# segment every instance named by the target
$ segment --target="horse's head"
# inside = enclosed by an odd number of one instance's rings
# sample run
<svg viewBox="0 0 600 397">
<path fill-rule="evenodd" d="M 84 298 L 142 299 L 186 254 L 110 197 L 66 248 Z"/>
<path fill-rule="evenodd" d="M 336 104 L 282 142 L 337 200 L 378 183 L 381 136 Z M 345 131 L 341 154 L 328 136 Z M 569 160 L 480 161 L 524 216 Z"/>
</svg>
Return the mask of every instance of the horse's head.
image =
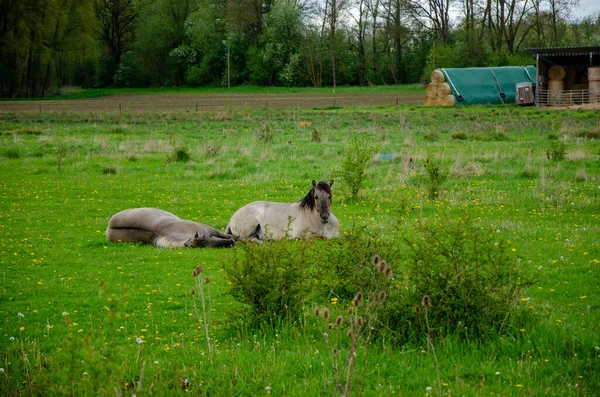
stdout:
<svg viewBox="0 0 600 397">
<path fill-rule="evenodd" d="M 186 241 L 184 244 L 185 247 L 190 248 L 203 248 L 208 246 L 208 242 L 206 237 L 203 234 L 201 237 L 197 231 L 194 236 Z"/>
<path fill-rule="evenodd" d="M 313 206 L 314 210 L 319 214 L 320 220 L 322 224 L 328 223 L 331 213 L 332 196 L 332 192 L 331 188 L 335 182 L 332 180 L 328 183 L 324 182 L 320 182 L 317 184 L 313 179 L 311 194 L 312 192 Z"/>
</svg>

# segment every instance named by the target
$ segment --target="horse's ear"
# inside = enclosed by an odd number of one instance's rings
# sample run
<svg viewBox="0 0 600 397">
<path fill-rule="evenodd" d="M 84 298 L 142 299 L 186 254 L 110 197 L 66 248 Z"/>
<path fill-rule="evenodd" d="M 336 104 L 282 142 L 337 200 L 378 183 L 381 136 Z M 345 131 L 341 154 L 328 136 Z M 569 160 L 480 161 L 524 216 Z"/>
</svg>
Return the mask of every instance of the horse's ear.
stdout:
<svg viewBox="0 0 600 397">
<path fill-rule="evenodd" d="M 329 183 L 330 188 L 333 187 L 334 183 L 334 180 L 331 180 Z"/>
<path fill-rule="evenodd" d="M 198 231 L 196 231 L 194 237 L 195 238 L 199 238 L 200 237 Z"/>
<path fill-rule="evenodd" d="M 312 188 L 315 189 L 317 185 L 316 181 L 314 180 L 312 180 Z"/>
</svg>

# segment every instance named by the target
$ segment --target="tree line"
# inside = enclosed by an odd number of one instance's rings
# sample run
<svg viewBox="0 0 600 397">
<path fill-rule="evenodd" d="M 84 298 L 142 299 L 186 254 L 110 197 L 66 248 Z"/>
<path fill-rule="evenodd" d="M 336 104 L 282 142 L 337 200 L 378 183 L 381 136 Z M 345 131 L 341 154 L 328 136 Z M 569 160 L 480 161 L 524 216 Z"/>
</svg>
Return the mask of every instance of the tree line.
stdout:
<svg viewBox="0 0 600 397">
<path fill-rule="evenodd" d="M 312 86 L 405 84 L 423 81 L 434 67 L 498 66 L 531 64 L 534 60 L 523 52 L 526 47 L 600 45 L 600 15 L 572 18 L 578 0 L 0 0 L 0 97 L 42 97 L 58 93 L 63 86 L 99 87 L 196 86 L 217 85 Z"/>
</svg>

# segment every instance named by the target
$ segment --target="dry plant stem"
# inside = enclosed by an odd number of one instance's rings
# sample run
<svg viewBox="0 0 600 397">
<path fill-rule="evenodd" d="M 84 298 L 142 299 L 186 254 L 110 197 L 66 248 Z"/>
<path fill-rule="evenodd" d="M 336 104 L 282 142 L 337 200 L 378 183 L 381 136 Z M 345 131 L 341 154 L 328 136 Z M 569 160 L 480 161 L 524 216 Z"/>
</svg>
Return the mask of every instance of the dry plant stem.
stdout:
<svg viewBox="0 0 600 397">
<path fill-rule="evenodd" d="M 203 316 L 203 324 L 205 332 L 206 340 L 210 358 L 211 362 L 213 362 L 213 356 L 212 347 L 210 343 L 209 334 L 209 325 L 207 321 L 206 308 L 203 285 L 203 280 L 199 275 L 196 279 L 196 281 L 198 288 L 201 302 L 202 306 Z"/>
<path fill-rule="evenodd" d="M 440 374 L 438 362 L 435 350 L 432 341 L 431 337 L 431 333 L 428 318 L 428 309 L 429 308 L 425 307 L 425 317 L 427 329 L 427 340 L 433 354 L 435 367 L 436 367 L 436 372 L 438 384 L 438 388 L 439 396 L 441 397 L 442 395 L 442 390 Z"/>
</svg>

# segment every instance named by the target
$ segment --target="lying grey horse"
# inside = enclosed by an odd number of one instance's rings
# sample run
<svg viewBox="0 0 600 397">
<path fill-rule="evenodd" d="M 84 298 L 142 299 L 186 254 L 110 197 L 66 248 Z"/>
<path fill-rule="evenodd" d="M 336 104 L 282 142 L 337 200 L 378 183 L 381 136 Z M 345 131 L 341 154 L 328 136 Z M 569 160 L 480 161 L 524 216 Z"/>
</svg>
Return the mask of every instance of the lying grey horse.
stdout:
<svg viewBox="0 0 600 397">
<path fill-rule="evenodd" d="M 318 237 L 325 238 L 337 237 L 339 233 L 339 221 L 331 212 L 333 179 L 330 183 L 322 182 L 317 183 L 313 180 L 311 189 L 303 199 L 295 203 L 281 203 L 262 201 L 257 201 L 246 205 L 235 212 L 229 222 L 226 232 L 242 240 L 258 241 L 268 239 L 277 240 L 285 238 L 297 239 Z"/>
<path fill-rule="evenodd" d="M 210 226 L 200 223 L 182 219 L 169 212 L 154 208 L 136 208 L 122 211 L 111 217 L 105 234 L 109 242 L 140 242 L 162 247 L 188 247 L 192 248 L 201 247 L 230 247 L 235 245 L 234 237 L 228 234 L 222 233 Z"/>
</svg>

